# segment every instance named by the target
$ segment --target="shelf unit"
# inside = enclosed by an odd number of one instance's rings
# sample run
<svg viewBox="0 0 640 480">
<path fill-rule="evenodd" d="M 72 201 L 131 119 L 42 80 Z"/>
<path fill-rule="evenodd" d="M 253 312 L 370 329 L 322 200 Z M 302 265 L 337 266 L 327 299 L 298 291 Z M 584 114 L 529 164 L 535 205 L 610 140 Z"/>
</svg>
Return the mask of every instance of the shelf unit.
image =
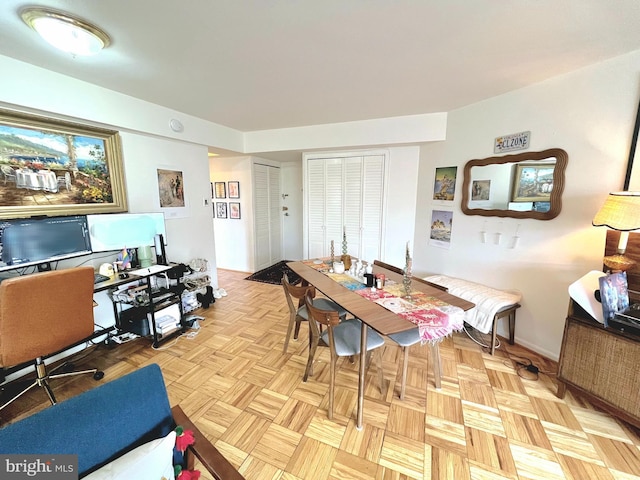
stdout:
<svg viewBox="0 0 640 480">
<path fill-rule="evenodd" d="M 133 279 L 124 290 L 113 291 L 111 295 L 113 303 L 116 326 L 120 331 L 133 333 L 145 337 L 152 338 L 154 348 L 184 332 L 185 328 L 181 297 L 170 289 L 158 286 L 156 275 L 150 275 L 145 277 Z"/>
</svg>

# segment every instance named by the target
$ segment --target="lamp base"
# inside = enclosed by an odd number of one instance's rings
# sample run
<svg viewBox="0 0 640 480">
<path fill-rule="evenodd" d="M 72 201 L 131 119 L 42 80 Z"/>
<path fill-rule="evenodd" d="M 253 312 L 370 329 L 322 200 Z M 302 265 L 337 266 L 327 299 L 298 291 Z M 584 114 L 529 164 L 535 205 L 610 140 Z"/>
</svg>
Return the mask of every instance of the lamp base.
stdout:
<svg viewBox="0 0 640 480">
<path fill-rule="evenodd" d="M 622 254 L 614 254 L 616 255 L 604 256 L 603 261 L 604 265 L 608 267 L 613 271 L 626 271 L 631 269 L 635 267 L 636 263 L 637 262 Z"/>
</svg>

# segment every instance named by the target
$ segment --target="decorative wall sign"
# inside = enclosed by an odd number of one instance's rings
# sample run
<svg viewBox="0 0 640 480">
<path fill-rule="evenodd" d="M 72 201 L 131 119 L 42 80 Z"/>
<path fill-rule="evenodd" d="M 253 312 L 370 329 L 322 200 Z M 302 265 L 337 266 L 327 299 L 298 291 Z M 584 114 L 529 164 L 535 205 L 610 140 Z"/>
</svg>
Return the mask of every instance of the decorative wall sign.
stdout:
<svg viewBox="0 0 640 480">
<path fill-rule="evenodd" d="M 527 149 L 530 145 L 530 138 L 531 132 L 527 131 L 495 138 L 494 149 L 494 153 L 502 153 L 512 151 Z"/>
</svg>

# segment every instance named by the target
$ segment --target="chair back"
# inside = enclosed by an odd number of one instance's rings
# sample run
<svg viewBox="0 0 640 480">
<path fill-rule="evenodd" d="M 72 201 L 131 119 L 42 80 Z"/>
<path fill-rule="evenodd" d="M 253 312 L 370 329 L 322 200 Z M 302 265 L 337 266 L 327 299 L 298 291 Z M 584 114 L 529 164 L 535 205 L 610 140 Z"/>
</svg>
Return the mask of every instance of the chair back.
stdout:
<svg viewBox="0 0 640 480">
<path fill-rule="evenodd" d="M 94 271 L 92 267 L 87 266 L 32 274 L 3 280 L 0 284 L 0 367 L 13 366 L 58 352 L 87 338 L 94 332 L 93 303 Z"/>
<path fill-rule="evenodd" d="M 312 336 L 320 338 L 321 332 L 321 328 L 319 328 L 318 323 L 322 326 L 327 327 L 329 340 L 329 345 L 332 351 L 332 354 L 335 353 L 335 345 L 333 333 L 333 328 L 339 324 L 341 320 L 338 311 L 332 310 L 324 310 L 315 307 L 313 303 L 313 297 L 310 292 L 305 295 L 304 300 L 309 317 L 309 323 Z"/>
<path fill-rule="evenodd" d="M 311 285 L 305 286 L 298 286 L 290 284 L 286 272 L 282 279 L 282 283 L 285 294 L 285 297 L 291 313 L 295 314 L 300 307 L 304 305 L 304 299 L 307 292 L 311 292 L 312 299 L 315 297 L 315 287 Z M 294 299 L 298 300 L 297 307 L 294 303 Z"/>
<path fill-rule="evenodd" d="M 374 260 L 373 264 L 381 267 L 401 275 L 405 273 L 404 272 L 403 269 L 383 262 L 379 260 Z"/>
</svg>

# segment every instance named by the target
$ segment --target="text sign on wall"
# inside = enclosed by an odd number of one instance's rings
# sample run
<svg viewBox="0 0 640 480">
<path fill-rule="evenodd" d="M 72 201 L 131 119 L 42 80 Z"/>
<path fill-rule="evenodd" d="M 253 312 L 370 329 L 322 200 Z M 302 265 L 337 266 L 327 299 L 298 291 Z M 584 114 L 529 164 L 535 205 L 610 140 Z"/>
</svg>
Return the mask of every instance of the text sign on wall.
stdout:
<svg viewBox="0 0 640 480">
<path fill-rule="evenodd" d="M 495 138 L 494 153 L 500 153 L 505 152 L 525 149 L 529 148 L 531 131 L 528 131 Z"/>
</svg>

